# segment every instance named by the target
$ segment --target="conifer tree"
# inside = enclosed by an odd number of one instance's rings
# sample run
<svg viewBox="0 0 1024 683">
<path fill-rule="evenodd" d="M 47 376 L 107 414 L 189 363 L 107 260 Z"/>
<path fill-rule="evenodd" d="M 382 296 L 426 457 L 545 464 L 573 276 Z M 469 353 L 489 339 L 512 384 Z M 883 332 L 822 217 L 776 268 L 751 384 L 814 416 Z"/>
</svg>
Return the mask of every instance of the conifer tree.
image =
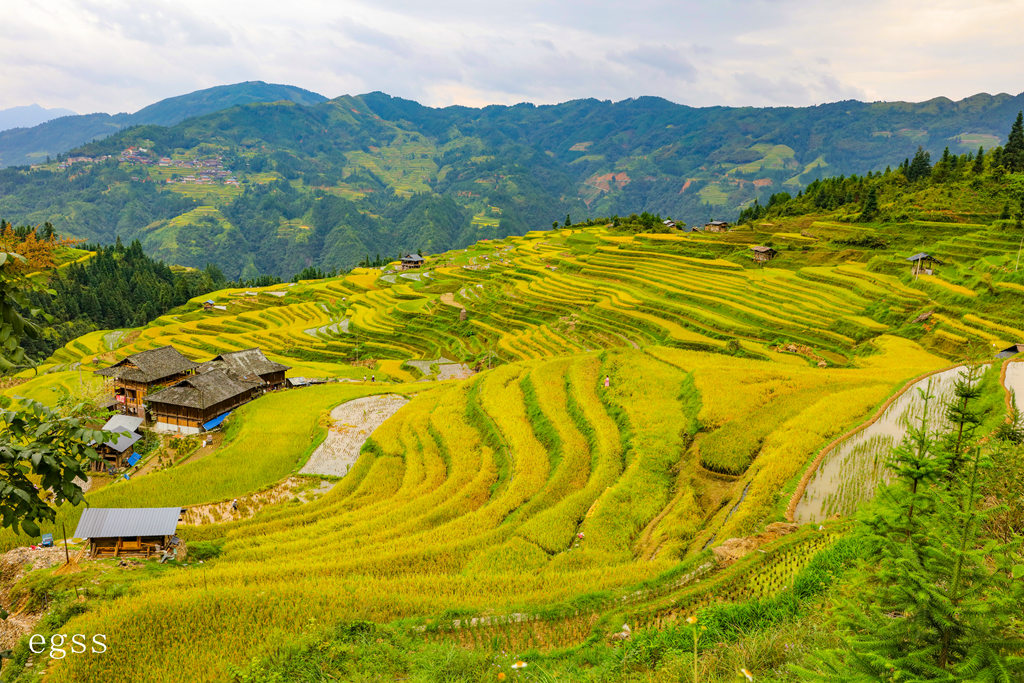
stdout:
<svg viewBox="0 0 1024 683">
<path fill-rule="evenodd" d="M 920 145 L 917 151 L 907 167 L 906 174 L 907 179 L 911 182 L 928 177 L 931 173 L 930 154 L 924 150 Z"/>
<path fill-rule="evenodd" d="M 838 622 L 844 632 L 845 647 L 821 653 L 817 670 L 797 669 L 803 680 L 852 681 L 1024 681 L 1024 642 L 1011 629 L 1024 597 L 1024 583 L 1014 578 L 1020 569 L 1012 567 L 1013 553 L 1019 545 L 981 538 L 982 524 L 989 513 L 981 508 L 980 473 L 997 458 L 1006 457 L 1003 445 L 992 451 L 979 440 L 963 438 L 963 468 L 951 473 L 943 467 L 953 459 L 949 449 L 960 432 L 956 427 L 939 439 L 932 433 L 925 410 L 916 419 L 904 442 L 894 450 L 890 464 L 894 481 L 861 518 L 856 534 L 863 542 L 868 565 L 858 579 L 854 598 L 840 607 Z M 974 415 L 976 396 L 962 391 L 945 409 Z"/>
<path fill-rule="evenodd" d="M 868 190 L 861 213 L 858 220 L 864 222 L 873 220 L 878 215 L 878 202 L 876 186 L 872 185 Z"/>
<path fill-rule="evenodd" d="M 964 444 L 974 440 L 975 431 L 981 423 L 981 416 L 975 407 L 981 394 L 981 387 L 979 382 L 981 371 L 979 366 L 972 366 L 955 381 L 953 394 L 945 408 L 945 416 L 950 428 L 946 435 L 946 452 L 948 456 L 947 468 L 952 472 L 958 471 L 962 463 Z"/>
<path fill-rule="evenodd" d="M 1024 171 L 1024 111 L 1018 113 L 1016 120 L 1012 126 L 1005 146 L 1003 152 L 1003 163 L 1007 170 L 1011 172 L 1020 172 Z"/>
<path fill-rule="evenodd" d="M 939 161 L 932 170 L 933 178 L 936 182 L 943 182 L 949 179 L 955 163 L 955 158 L 950 152 L 948 146 L 944 148 L 943 154 Z"/>
<path fill-rule="evenodd" d="M 981 175 L 984 170 L 984 148 L 980 145 L 978 152 L 974 160 L 972 168 L 972 173 L 976 175 Z"/>
</svg>

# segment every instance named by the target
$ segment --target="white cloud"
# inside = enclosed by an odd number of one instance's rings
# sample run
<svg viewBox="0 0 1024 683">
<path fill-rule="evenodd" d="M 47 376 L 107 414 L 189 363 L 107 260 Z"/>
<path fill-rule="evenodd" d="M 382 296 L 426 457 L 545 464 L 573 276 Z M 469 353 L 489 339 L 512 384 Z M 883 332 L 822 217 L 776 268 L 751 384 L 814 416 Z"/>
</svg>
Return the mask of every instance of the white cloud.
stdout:
<svg viewBox="0 0 1024 683">
<path fill-rule="evenodd" d="M 614 99 L 653 94 L 691 105 L 805 105 L 848 98 L 921 100 L 940 95 L 959 98 L 981 91 L 1022 91 L 1017 65 L 1024 59 L 1024 43 L 1016 35 L 1024 19 L 1023 4 L 1010 0 L 968 4 L 943 0 L 877 0 L 798 3 L 794 0 L 727 0 L 720 2 L 637 0 L 630 2 L 511 0 L 499 4 L 464 0 L 359 0 L 270 3 L 241 0 L 51 0 L 46 3 L 19 3 L 8 10 L 0 29 L 0 78 L 5 106 L 33 103 L 91 111 L 132 111 L 164 97 L 221 84 L 255 79 L 292 84 L 333 96 L 380 90 L 433 105 L 532 102 L 548 103 L 583 97 Z"/>
</svg>

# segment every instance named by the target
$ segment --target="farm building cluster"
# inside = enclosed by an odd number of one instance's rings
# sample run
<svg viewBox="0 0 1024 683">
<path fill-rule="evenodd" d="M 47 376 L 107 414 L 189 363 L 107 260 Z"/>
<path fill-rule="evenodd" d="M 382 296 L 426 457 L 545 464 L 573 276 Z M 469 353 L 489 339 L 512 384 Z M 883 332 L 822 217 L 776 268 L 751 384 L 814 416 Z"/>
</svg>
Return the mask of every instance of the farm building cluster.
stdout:
<svg viewBox="0 0 1024 683">
<path fill-rule="evenodd" d="M 290 367 L 269 360 L 258 347 L 221 354 L 203 363 L 194 362 L 170 345 L 134 354 L 106 368 L 98 370 L 98 374 L 112 379 L 115 405 L 124 415 L 150 421 L 155 432 L 195 434 L 218 425 L 230 412 L 263 392 L 280 388 L 285 385 L 285 373 Z"/>
</svg>

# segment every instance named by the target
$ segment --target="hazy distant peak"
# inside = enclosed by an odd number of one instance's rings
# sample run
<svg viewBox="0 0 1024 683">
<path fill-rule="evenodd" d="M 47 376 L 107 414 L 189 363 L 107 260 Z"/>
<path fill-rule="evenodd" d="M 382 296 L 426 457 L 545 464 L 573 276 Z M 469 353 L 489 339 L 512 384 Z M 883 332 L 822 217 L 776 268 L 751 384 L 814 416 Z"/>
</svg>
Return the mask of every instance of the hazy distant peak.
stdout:
<svg viewBox="0 0 1024 683">
<path fill-rule="evenodd" d="M 46 108 L 34 103 L 29 105 L 17 106 L 0 110 L 0 130 L 23 127 L 31 127 L 56 118 L 77 114 L 73 110 L 62 108 Z"/>
</svg>

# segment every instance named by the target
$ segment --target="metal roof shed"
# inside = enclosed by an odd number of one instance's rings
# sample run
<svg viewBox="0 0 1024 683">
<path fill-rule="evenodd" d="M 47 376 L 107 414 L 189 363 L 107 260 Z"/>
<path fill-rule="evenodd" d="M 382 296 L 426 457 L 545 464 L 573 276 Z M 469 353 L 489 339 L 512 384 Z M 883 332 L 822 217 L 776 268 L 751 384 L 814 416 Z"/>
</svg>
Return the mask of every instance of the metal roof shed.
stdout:
<svg viewBox="0 0 1024 683">
<path fill-rule="evenodd" d="M 119 453 L 123 453 L 142 437 L 136 431 L 140 426 L 143 420 L 139 417 L 124 415 L 114 415 L 103 425 L 102 430 L 108 432 L 113 432 L 117 434 L 113 439 L 106 441 L 103 445 Z"/>
<path fill-rule="evenodd" d="M 84 511 L 75 532 L 74 537 L 89 539 L 92 557 L 117 556 L 139 556 L 148 557 L 167 547 L 170 537 L 174 535 L 181 513 L 181 507 L 162 508 L 89 508 Z"/>
<path fill-rule="evenodd" d="M 1010 346 L 996 354 L 996 357 L 1001 359 L 1010 358 L 1020 353 L 1024 353 L 1024 343 L 1019 343 Z"/>
<path fill-rule="evenodd" d="M 180 506 L 166 508 L 88 508 L 84 510 L 77 527 L 74 536 L 78 538 L 101 538 L 160 535 L 171 535 L 175 533 L 181 511 Z"/>
</svg>

